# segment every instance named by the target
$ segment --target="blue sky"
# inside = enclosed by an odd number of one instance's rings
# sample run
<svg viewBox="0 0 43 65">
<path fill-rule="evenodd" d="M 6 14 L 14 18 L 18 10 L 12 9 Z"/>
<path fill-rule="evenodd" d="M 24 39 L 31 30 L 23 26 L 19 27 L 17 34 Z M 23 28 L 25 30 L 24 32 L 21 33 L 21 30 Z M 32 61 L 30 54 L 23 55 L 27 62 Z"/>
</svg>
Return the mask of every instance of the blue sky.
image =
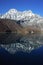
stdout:
<svg viewBox="0 0 43 65">
<path fill-rule="evenodd" d="M 9 9 L 14 8 L 21 11 L 28 10 L 32 10 L 34 14 L 35 13 L 38 14 L 42 16 L 43 16 L 43 0 L 0 0 L 0 14 L 3 14 L 9 10 Z"/>
</svg>

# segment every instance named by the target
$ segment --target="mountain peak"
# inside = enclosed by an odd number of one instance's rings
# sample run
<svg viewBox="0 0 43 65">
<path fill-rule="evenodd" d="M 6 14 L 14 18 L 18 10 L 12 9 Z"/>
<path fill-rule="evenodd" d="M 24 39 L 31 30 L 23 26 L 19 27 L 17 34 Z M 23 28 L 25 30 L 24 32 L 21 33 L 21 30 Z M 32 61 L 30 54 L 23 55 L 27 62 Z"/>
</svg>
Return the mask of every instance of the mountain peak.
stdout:
<svg viewBox="0 0 43 65">
<path fill-rule="evenodd" d="M 32 11 L 30 10 L 26 10 L 22 12 L 25 12 L 23 13 L 27 12 L 32 13 Z"/>
<path fill-rule="evenodd" d="M 23 11 L 19 11 L 15 9 L 11 9 L 3 15 L 2 14 L 1 18 L 11 19 L 16 20 L 29 20 L 30 18 L 34 19 L 32 18 L 40 18 L 40 15 L 39 17 L 36 13 L 35 15 L 31 10 L 26 11 L 28 10 Z"/>
<path fill-rule="evenodd" d="M 17 11 L 16 9 L 11 9 L 7 12 L 14 13 L 18 12 Z"/>
</svg>

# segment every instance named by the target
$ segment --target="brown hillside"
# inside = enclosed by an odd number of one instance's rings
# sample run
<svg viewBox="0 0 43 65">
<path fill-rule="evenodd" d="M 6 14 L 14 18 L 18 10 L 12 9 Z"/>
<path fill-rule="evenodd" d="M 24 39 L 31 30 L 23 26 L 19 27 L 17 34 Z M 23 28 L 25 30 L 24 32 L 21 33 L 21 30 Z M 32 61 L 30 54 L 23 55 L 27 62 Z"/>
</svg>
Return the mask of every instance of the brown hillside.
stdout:
<svg viewBox="0 0 43 65">
<path fill-rule="evenodd" d="M 13 32 L 15 32 L 16 29 L 18 31 L 21 30 L 21 27 L 16 22 L 16 21 L 13 20 L 8 20 L 8 19 L 0 19 L 1 24 L 0 24 L 1 26 L 0 29 L 3 29 L 2 31 L 4 32 L 3 30 L 4 30 L 8 28 Z M 6 28 L 4 29 L 4 28 Z M 0 31 L 1 32 L 1 30 Z"/>
<path fill-rule="evenodd" d="M 16 21 L 7 19 L 0 19 L 0 32 L 7 32 L 5 31 L 9 32 L 9 30 L 14 33 L 18 33 L 24 35 L 28 33 L 31 33 L 33 30 L 34 33 L 38 33 L 42 31 L 38 28 L 35 28 L 31 26 L 29 26 L 25 28 L 23 28 L 16 23 Z"/>
</svg>

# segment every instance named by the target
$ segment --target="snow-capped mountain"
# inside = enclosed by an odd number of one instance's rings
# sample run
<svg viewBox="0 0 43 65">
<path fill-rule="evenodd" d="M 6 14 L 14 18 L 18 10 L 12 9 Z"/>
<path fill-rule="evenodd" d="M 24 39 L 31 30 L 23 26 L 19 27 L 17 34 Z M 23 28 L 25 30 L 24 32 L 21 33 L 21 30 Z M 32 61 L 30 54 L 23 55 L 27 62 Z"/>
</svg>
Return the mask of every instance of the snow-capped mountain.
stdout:
<svg viewBox="0 0 43 65">
<path fill-rule="evenodd" d="M 31 10 L 27 11 L 22 11 L 24 12 L 18 11 L 15 9 L 10 9 L 9 11 L 4 14 L 1 18 L 4 18 L 17 20 L 29 20 L 31 17 L 31 19 L 34 18 L 40 18 L 40 16 L 35 14 L 33 14 Z"/>
<path fill-rule="evenodd" d="M 43 17 L 39 16 L 41 15 L 34 14 L 31 10 L 27 11 L 22 11 L 24 12 L 18 11 L 15 9 L 11 9 L 3 15 L 0 16 L 1 19 L 6 19 L 17 20 L 23 27 L 30 26 L 36 27 L 40 29 L 40 27 L 42 31 L 43 29 Z M 23 43 L 20 42 L 19 44 L 19 42 L 15 44 L 16 43 L 4 45 L 2 43 L 0 46 L 4 48 L 11 53 L 15 53 L 16 51 L 20 50 L 28 52 L 32 51 L 34 49 L 39 47 L 43 45 L 43 36 L 35 34 L 37 35 L 35 36 L 36 35 L 32 36 L 31 35 L 29 36 L 25 36 L 20 39 L 20 41 L 25 42 Z"/>
<path fill-rule="evenodd" d="M 8 19 L 19 20 L 20 20 L 20 24 L 25 27 L 30 25 L 34 26 L 38 26 L 37 25 L 41 27 L 42 30 L 43 28 L 43 17 L 39 16 L 41 15 L 34 14 L 31 10 L 25 11 L 21 11 L 23 12 L 19 11 L 15 10 L 17 9 L 10 9 L 10 10 L 0 17 L 0 18 L 4 19 L 2 18 L 6 19 L 4 18 Z M 22 22 L 23 21 L 25 22 Z"/>
</svg>

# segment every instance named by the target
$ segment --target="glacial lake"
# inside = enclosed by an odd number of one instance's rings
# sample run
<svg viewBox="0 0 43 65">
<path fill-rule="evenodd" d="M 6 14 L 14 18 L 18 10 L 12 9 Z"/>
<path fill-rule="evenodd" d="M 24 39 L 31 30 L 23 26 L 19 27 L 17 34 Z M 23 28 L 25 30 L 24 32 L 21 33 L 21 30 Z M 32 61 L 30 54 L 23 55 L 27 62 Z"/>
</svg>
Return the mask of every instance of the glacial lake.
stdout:
<svg viewBox="0 0 43 65">
<path fill-rule="evenodd" d="M 14 34 L 7 34 L 7 35 L 6 34 L 4 38 L 3 37 L 1 38 L 0 36 L 0 64 L 4 64 L 4 65 L 43 65 L 43 35 L 42 34 L 36 34 L 35 35 L 33 34 L 33 35 L 27 35 L 22 37 L 22 36 L 17 36 L 16 38 Z M 7 46 L 9 46 L 8 48 L 12 48 L 12 49 L 15 49 L 13 51 L 16 50 L 16 52 L 12 54 L 12 53 L 10 53 L 11 50 L 10 51 L 5 50 L 5 48 L 7 48 Z M 14 44 L 17 44 L 15 46 L 18 45 L 18 43 L 22 45 L 22 47 L 19 45 L 19 50 L 18 47 L 14 47 Z M 32 49 L 28 50 L 29 46 L 34 49 L 33 50 Z M 32 51 L 30 53 L 27 52 Z M 1 45 L 3 45 L 3 47 Z M 5 42 L 5 43 L 2 42 Z M 10 35 L 8 36 L 8 35 Z M 25 45 L 23 46 L 23 45 Z M 1 36 L 1 35 L 0 35 Z M 3 39 L 2 38 L 3 38 Z M 6 42 L 7 42 L 7 43 Z M 6 43 L 6 44 L 5 43 Z M 12 45 L 12 46 L 11 45 Z M 11 47 L 10 46 L 11 46 Z M 8 49 L 9 50 L 9 49 Z"/>
</svg>

